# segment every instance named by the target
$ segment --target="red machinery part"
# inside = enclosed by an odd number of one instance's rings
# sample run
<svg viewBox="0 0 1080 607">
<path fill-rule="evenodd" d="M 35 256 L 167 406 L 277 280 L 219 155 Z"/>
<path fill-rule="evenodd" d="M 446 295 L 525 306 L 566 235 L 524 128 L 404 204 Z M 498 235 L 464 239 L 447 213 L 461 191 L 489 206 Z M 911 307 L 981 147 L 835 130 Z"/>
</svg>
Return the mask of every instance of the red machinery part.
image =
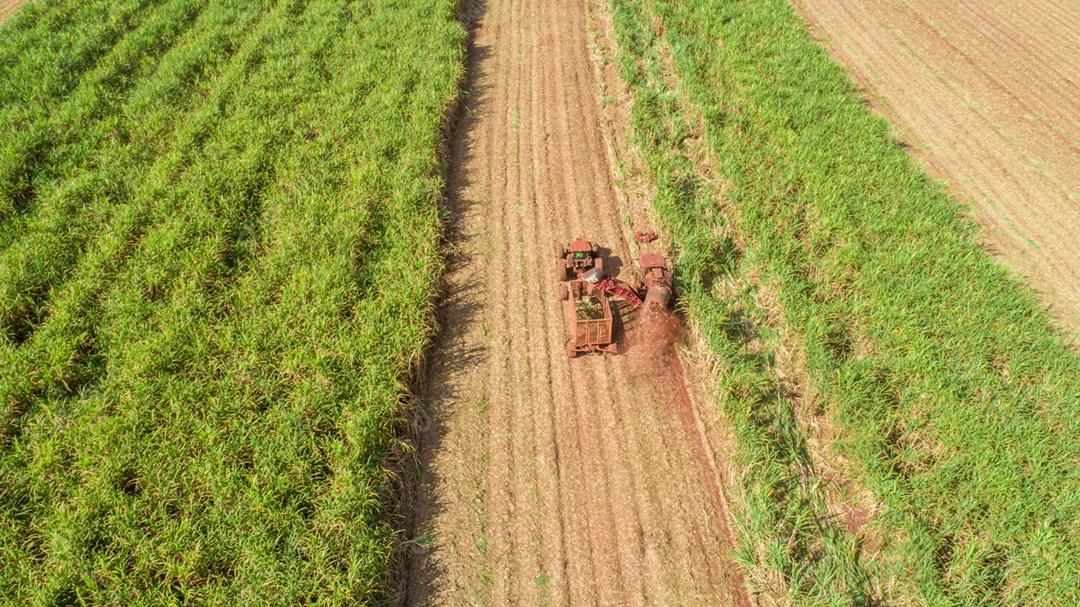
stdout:
<svg viewBox="0 0 1080 607">
<path fill-rule="evenodd" d="M 668 309 L 672 295 L 672 281 L 670 272 L 668 268 L 666 259 L 661 255 L 654 253 L 642 253 L 639 258 L 639 263 L 644 273 L 643 280 L 643 286 L 644 296 L 647 312 Z"/>
<path fill-rule="evenodd" d="M 657 235 L 655 230 L 649 229 L 650 230 L 638 231 L 635 232 L 635 238 L 639 243 L 643 244 L 647 244 L 652 242 L 657 239 Z"/>
<path fill-rule="evenodd" d="M 635 290 L 628 284 L 620 280 L 612 278 L 604 278 L 593 285 L 592 290 L 596 291 L 598 290 L 610 296 L 615 296 L 620 297 L 628 302 L 634 310 L 641 306 L 642 302 Z"/>
</svg>

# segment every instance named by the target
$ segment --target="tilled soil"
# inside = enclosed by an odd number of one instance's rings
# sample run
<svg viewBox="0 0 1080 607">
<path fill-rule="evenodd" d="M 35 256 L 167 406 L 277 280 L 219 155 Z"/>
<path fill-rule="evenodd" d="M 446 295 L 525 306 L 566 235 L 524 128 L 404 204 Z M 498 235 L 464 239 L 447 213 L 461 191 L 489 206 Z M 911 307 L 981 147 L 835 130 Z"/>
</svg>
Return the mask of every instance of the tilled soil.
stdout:
<svg viewBox="0 0 1080 607">
<path fill-rule="evenodd" d="M 990 248 L 1047 295 L 1064 323 L 1080 333 L 1080 112 L 1080 5 L 1072 0 L 980 0 L 973 2 L 937 2 L 933 0 L 793 0 L 800 12 L 824 39 L 834 55 L 865 88 L 872 102 L 897 125 L 900 137 L 913 146 L 913 151 L 954 193 L 973 204 L 975 220 L 983 227 Z"/>
<path fill-rule="evenodd" d="M 420 476 L 411 509 L 414 547 L 403 568 L 398 597 L 401 604 L 684 605 L 748 605 L 738 573 L 726 555 L 731 541 L 721 475 L 728 447 L 717 414 L 697 397 L 674 347 L 619 356 L 592 355 L 570 360 L 563 349 L 569 330 L 557 292 L 555 245 L 581 235 L 608 247 L 606 267 L 627 279 L 633 272 L 631 210 L 617 192 L 605 137 L 613 136 L 597 94 L 597 77 L 588 47 L 589 19 L 587 0 L 490 0 L 476 27 L 471 50 L 471 94 L 452 143 L 450 244 L 452 248 L 441 317 L 443 328 L 432 351 L 422 401 L 432 425 L 420 438 Z M 620 305 L 621 333 L 634 332 L 634 316 Z"/>
<path fill-rule="evenodd" d="M 27 0 L 0 0 L 0 22 L 12 14 L 21 6 L 26 3 Z"/>
</svg>

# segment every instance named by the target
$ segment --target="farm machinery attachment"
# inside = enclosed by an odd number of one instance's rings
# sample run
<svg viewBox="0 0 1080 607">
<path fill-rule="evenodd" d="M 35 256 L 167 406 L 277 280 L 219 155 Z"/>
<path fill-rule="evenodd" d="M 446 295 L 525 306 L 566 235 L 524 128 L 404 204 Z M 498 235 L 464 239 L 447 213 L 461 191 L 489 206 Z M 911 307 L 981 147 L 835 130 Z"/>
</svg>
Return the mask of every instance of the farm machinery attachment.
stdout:
<svg viewBox="0 0 1080 607">
<path fill-rule="evenodd" d="M 612 330 L 613 320 L 609 298 L 616 297 L 625 300 L 632 309 L 641 310 L 640 321 L 647 322 L 658 313 L 668 310 L 672 297 L 672 277 L 665 258 L 658 253 L 646 252 L 639 256 L 642 278 L 636 288 L 626 282 L 606 275 L 599 245 L 578 237 L 567 245 L 557 247 L 557 275 L 559 282 L 559 298 L 564 301 L 572 335 L 566 346 L 567 355 L 572 358 L 583 353 L 595 352 L 618 353 Z M 637 239 L 643 246 L 656 239 L 655 233 L 651 231 L 635 233 Z"/>
</svg>

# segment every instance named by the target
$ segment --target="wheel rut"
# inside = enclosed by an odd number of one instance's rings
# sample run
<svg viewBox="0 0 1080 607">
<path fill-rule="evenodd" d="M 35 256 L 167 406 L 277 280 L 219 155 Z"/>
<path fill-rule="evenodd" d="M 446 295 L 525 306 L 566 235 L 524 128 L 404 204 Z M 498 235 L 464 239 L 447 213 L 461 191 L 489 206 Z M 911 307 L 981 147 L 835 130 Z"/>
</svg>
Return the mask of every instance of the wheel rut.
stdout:
<svg viewBox="0 0 1080 607">
<path fill-rule="evenodd" d="M 396 601 L 404 605 L 539 604 L 547 605 L 748 604 L 740 578 L 727 554 L 732 542 L 719 471 L 699 455 L 718 439 L 695 426 L 697 416 L 716 416 L 682 375 L 640 376 L 626 356 L 588 356 L 568 361 L 562 348 L 568 333 L 556 293 L 554 244 L 581 235 L 609 248 L 609 266 L 632 273 L 632 230 L 623 217 L 645 209 L 629 207 L 615 188 L 605 110 L 598 98 L 598 74 L 589 49 L 590 7 L 588 0 L 488 0 L 471 36 L 469 97 L 451 143 L 449 251 L 444 298 L 439 314 L 442 327 L 431 352 L 420 399 L 433 424 L 419 439 L 419 471 L 410 511 L 411 550 L 402 568 Z"/>
</svg>

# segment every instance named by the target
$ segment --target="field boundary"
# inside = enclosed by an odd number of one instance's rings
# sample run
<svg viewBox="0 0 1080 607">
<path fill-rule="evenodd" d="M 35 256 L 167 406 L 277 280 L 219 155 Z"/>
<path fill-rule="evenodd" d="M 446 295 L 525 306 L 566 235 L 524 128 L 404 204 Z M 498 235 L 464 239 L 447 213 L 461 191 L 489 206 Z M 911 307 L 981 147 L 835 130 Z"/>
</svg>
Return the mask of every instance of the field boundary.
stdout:
<svg viewBox="0 0 1080 607">
<path fill-rule="evenodd" d="M 447 294 L 445 270 L 437 278 L 439 288 L 434 301 L 433 315 L 436 331 L 430 336 L 422 357 L 418 360 L 410 379 L 409 406 L 403 439 L 411 448 L 401 451 L 390 466 L 399 482 L 396 496 L 390 499 L 395 508 L 400 536 L 391 559 L 389 595 L 390 604 L 404 607 L 416 601 L 409 596 L 411 570 L 410 559 L 431 548 L 430 541 L 419 530 L 415 505 L 420 487 L 420 456 L 425 448 L 425 437 L 432 429 L 432 421 L 423 401 L 416 396 L 421 393 L 430 372 L 427 353 L 437 342 L 445 320 L 442 314 Z M 454 245 L 454 234 L 461 220 L 460 210 L 455 208 L 450 174 L 453 169 L 452 143 L 456 139 L 476 79 L 475 29 L 485 10 L 486 0 L 459 0 L 456 17 L 466 34 L 463 44 L 463 69 L 458 84 L 458 95 L 446 112 L 439 144 L 440 170 L 443 186 L 440 204 L 441 223 L 439 248 L 442 252 L 444 267 Z"/>
</svg>

